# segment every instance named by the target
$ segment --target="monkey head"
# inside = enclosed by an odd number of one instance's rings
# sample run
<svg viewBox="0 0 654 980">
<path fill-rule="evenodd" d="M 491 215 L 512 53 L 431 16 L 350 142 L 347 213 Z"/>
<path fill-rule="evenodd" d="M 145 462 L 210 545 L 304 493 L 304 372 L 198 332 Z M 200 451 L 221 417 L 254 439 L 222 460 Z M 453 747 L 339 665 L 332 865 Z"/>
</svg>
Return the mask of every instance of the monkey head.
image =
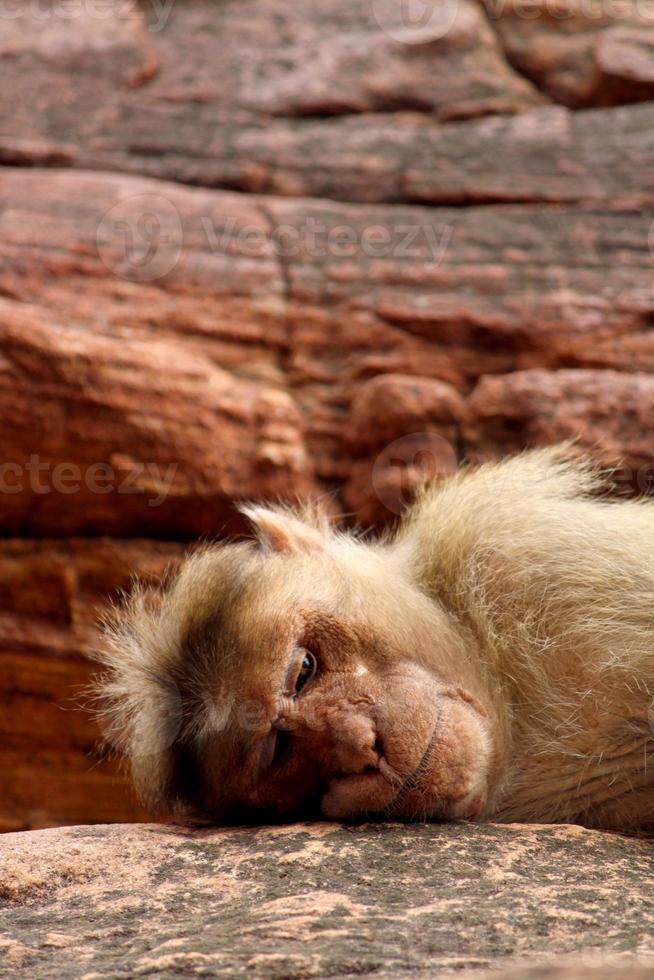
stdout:
<svg viewBox="0 0 654 980">
<path fill-rule="evenodd" d="M 129 758 L 136 787 L 145 804 L 153 809 L 202 816 L 216 822 L 245 822 L 318 817 L 353 819 L 371 816 L 393 819 L 472 818 L 484 815 L 500 764 L 501 747 L 493 701 L 481 678 L 472 642 L 420 584 L 410 543 L 401 537 L 369 543 L 331 529 L 324 517 L 253 506 L 244 508 L 257 533 L 254 541 L 206 547 L 188 559 L 173 579 L 158 589 L 138 588 L 112 619 L 99 658 L 107 668 L 100 682 L 106 732 Z"/>
</svg>

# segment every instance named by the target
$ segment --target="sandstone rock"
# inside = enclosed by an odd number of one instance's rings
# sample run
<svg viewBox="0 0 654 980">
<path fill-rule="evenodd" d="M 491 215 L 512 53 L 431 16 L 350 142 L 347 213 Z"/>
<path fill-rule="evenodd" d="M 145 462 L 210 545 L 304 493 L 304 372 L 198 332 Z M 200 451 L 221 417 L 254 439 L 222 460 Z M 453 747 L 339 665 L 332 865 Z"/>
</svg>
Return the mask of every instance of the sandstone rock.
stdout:
<svg viewBox="0 0 654 980">
<path fill-rule="evenodd" d="M 654 28 L 644 32 L 642 27 L 617 27 L 605 32 L 599 39 L 596 48 L 596 62 L 605 94 L 603 100 L 615 103 L 646 100 L 654 97 Z M 650 19 L 654 22 L 654 11 Z"/>
<path fill-rule="evenodd" d="M 147 580 L 157 579 L 181 555 L 181 546 L 156 542 L 103 540 L 37 541 L 4 539 L 0 564 L 0 755 L 0 831 L 86 820 L 125 820 L 143 818 L 126 779 L 113 761 L 99 753 L 100 730 L 90 712 L 89 684 L 95 668 L 84 655 L 98 646 L 98 620 L 101 610 L 137 574 Z"/>
<path fill-rule="evenodd" d="M 207 106 L 160 102 L 143 95 L 112 122 L 111 132 L 88 152 L 76 155 L 74 165 L 132 172 L 189 183 L 286 196 L 311 196 L 363 202 L 401 202 L 472 205 L 493 202 L 556 202 L 597 201 L 613 208 L 651 203 L 653 194 L 651 173 L 654 169 L 653 109 L 650 104 L 575 113 L 558 106 L 546 106 L 515 115 L 492 115 L 477 119 L 443 123 L 418 112 L 377 113 L 320 119 L 241 120 L 236 126 L 230 113 Z"/>
<path fill-rule="evenodd" d="M 367 201 L 459 202 L 612 200 L 612 206 L 651 200 L 652 107 L 579 118 L 557 108 L 524 112 L 539 101 L 499 58 L 495 39 L 466 0 L 451 31 L 429 44 L 399 42 L 379 27 L 399 6 L 385 0 L 342 10 L 335 35 L 339 1 L 333 0 L 333 9 L 320 8 L 333 31 L 322 37 L 323 26 L 307 7 L 300 22 L 285 31 L 286 5 L 258 4 L 255 19 L 242 4 L 213 9 L 197 3 L 173 8 L 147 29 L 134 11 L 128 19 L 85 17 L 83 5 L 71 5 L 69 20 L 52 15 L 38 20 L 39 31 L 31 35 L 23 19 L 9 22 L 21 43 L 5 44 L 5 71 L 26 81 L 19 90 L 38 88 L 16 118 L 15 100 L 0 95 L 0 159 L 6 163 L 36 163 L 123 170 L 192 183 L 277 194 L 322 196 Z M 614 102 L 630 101 L 624 87 L 647 86 L 648 42 L 641 29 L 614 28 L 600 34 L 596 59 Z M 86 70 L 100 47 L 106 53 L 104 75 L 50 104 L 72 71 Z M 338 104 L 315 113 L 293 102 L 299 99 L 339 100 L 339 87 L 360 105 L 344 114 Z M 287 58 L 273 59 L 256 41 L 257 32 L 283 32 Z M 383 86 L 375 95 L 375 72 L 351 38 L 356 23 L 358 44 L 383 61 Z M 538 21 L 543 32 L 555 32 L 547 50 L 559 43 L 588 44 L 587 32 L 569 35 Z M 133 60 L 139 71 L 153 77 L 138 86 L 127 69 Z M 62 29 L 77 27 L 75 45 L 61 43 Z M 233 64 L 228 53 L 249 46 L 253 49 Z M 443 126 L 438 119 L 460 118 L 486 116 Z M 285 101 L 281 108 L 266 104 L 281 92 Z M 220 64 L 216 64 L 217 37 L 234 39 L 220 45 Z M 521 28 L 534 32 L 533 21 L 520 21 Z M 192 59 L 183 55 L 192 37 Z M 330 57 L 313 56 L 327 46 Z M 389 108 L 425 111 L 389 113 Z"/>
<path fill-rule="evenodd" d="M 70 463 L 84 475 L 95 464 L 110 466 L 117 486 L 132 478 L 139 493 L 37 493 L 26 475 L 20 490 L 0 500 L 0 521 L 9 532 L 29 527 L 44 534 L 84 532 L 202 534 L 233 526 L 233 500 L 249 496 L 292 497 L 349 479 L 351 452 L 345 445 L 348 406 L 362 381 L 380 374 L 417 375 L 467 390 L 483 374 L 503 374 L 535 367 L 646 370 L 654 364 L 651 229 L 647 214 L 568 206 L 552 211 L 535 206 L 435 209 L 401 206 L 368 206 L 238 195 L 125 177 L 48 171 L 5 170 L 0 177 L 6 204 L 0 220 L 2 262 L 0 323 L 7 351 L 0 431 L 11 463 L 11 490 L 35 453 L 50 469 Z M 414 422 L 377 417 L 376 429 L 402 437 Z M 349 493 L 348 509 L 366 508 L 366 496 Z M 158 499 L 171 467 L 176 467 L 164 500 Z"/>
<path fill-rule="evenodd" d="M 241 497 L 305 495 L 314 488 L 299 409 L 287 392 L 232 376 L 204 357 L 175 342 L 98 336 L 90 329 L 86 334 L 26 309 L 17 313 L 10 304 L 0 302 L 0 336 L 5 355 L 0 393 L 4 456 L 0 474 L 0 523 L 12 534 L 29 528 L 38 533 L 102 532 L 147 534 L 161 527 L 178 534 L 216 533 L 235 518 L 233 501 Z"/>
<path fill-rule="evenodd" d="M 45 162 L 60 158 L 73 162 L 100 158 L 122 132 L 138 156 L 158 156 L 170 152 L 172 139 L 182 148 L 189 129 L 202 141 L 203 155 L 221 155 L 220 134 L 217 124 L 227 109 L 230 128 L 241 119 L 336 115 L 392 108 L 420 109 L 444 119 L 464 118 L 496 112 L 515 112 L 542 100 L 538 92 L 506 63 L 497 39 L 476 4 L 468 0 L 441 5 L 425 23 L 406 24 L 395 0 L 329 0 L 317 6 L 306 1 L 290 6 L 281 0 L 212 5 L 195 0 L 181 4 L 145 4 L 148 25 L 133 4 L 99 2 L 55 4 L 51 11 L 29 4 L 4 19 L 9 36 L 0 46 L 0 146 L 6 162 Z M 177 132 L 167 124 L 154 131 L 151 124 L 173 103 L 184 106 L 184 124 Z"/>
<path fill-rule="evenodd" d="M 461 444 L 462 426 L 468 418 L 469 412 L 465 401 L 452 385 L 426 378 L 390 374 L 376 377 L 361 385 L 352 402 L 349 423 L 346 428 L 346 439 L 353 456 L 349 478 L 343 490 L 345 504 L 355 509 L 359 520 L 366 525 L 387 522 L 391 515 L 400 516 L 419 484 L 451 474 L 456 470 Z"/>
<path fill-rule="evenodd" d="M 568 439 L 576 439 L 609 466 L 617 466 L 615 481 L 622 489 L 633 488 L 638 492 L 652 493 L 654 478 L 652 442 L 654 436 L 654 380 L 650 374 L 624 374 L 612 371 L 564 370 L 550 372 L 536 369 L 516 372 L 495 378 L 485 377 L 479 382 L 470 399 L 470 408 L 474 416 L 467 442 L 480 456 L 494 456 L 516 451 L 527 445 L 545 445 Z"/>
<path fill-rule="evenodd" d="M 384 978 L 427 976 L 468 968 L 464 976 L 479 976 L 479 968 L 493 966 L 508 978 L 512 964 L 526 963 L 518 977 L 593 977 L 593 973 L 558 972 L 547 964 L 558 954 L 584 953 L 581 964 L 597 962 L 600 953 L 607 968 L 633 965 L 632 980 L 652 971 L 654 911 L 650 885 L 654 861 L 652 842 L 622 839 L 575 828 L 445 825 L 339 827 L 328 823 L 257 829 L 201 830 L 151 826 L 81 827 L 8 835 L 0 839 L 0 903 L 3 907 L 0 968 L 7 977 L 84 976 L 247 976 L 269 978 L 346 976 L 369 974 Z M 540 972 L 528 968 L 538 958 Z"/>
<path fill-rule="evenodd" d="M 631 0 L 615 4 L 603 3 L 599 0 L 511 0 L 484 0 L 489 18 L 502 41 L 509 60 L 513 64 L 554 100 L 573 107 L 613 105 L 650 99 L 654 96 L 654 77 L 652 73 L 652 46 L 654 42 L 654 11 L 646 4 Z"/>
<path fill-rule="evenodd" d="M 625 965 L 608 957 L 609 963 L 600 955 L 575 958 L 567 958 L 560 962 L 550 963 L 546 965 L 516 967 L 502 972 L 501 976 L 507 980 L 647 980 L 651 975 L 651 966 L 646 963 L 637 961 L 635 965 Z M 466 971 L 458 976 L 463 980 L 469 980 L 473 977 L 477 980 L 491 980 L 498 977 L 498 971 L 490 971 L 486 973 L 472 973 Z"/>
<path fill-rule="evenodd" d="M 281 0 L 222 5 L 218 10 L 196 0 L 172 7 L 169 21 L 155 42 L 162 67 L 149 90 L 156 98 L 198 100 L 234 111 L 287 117 L 336 115 L 392 108 L 417 108 L 450 119 L 496 112 L 514 112 L 540 101 L 537 91 L 506 64 L 496 38 L 476 5 L 467 0 L 442 4 L 422 17 L 412 17 L 392 0 L 357 1 L 329 0 L 317 6 L 306 0 L 291 8 Z"/>
<path fill-rule="evenodd" d="M 3 11 L 0 41 L 0 128 L 4 135 L 0 143 L 0 162 L 5 163 L 69 163 L 75 158 L 78 145 L 86 140 L 97 116 L 111 105 L 117 92 L 141 85 L 157 71 L 157 58 L 142 15 L 134 5 L 115 0 L 101 0 L 96 4 L 72 0 L 66 3 L 42 4 L 8 4 Z"/>
<path fill-rule="evenodd" d="M 347 442 L 356 450 L 382 447 L 392 441 L 421 428 L 439 431 L 453 442 L 458 438 L 459 426 L 468 417 L 468 411 L 464 398 L 451 385 L 424 377 L 387 374 L 378 376 L 362 384 L 352 400 L 350 418 L 346 433 Z"/>
</svg>

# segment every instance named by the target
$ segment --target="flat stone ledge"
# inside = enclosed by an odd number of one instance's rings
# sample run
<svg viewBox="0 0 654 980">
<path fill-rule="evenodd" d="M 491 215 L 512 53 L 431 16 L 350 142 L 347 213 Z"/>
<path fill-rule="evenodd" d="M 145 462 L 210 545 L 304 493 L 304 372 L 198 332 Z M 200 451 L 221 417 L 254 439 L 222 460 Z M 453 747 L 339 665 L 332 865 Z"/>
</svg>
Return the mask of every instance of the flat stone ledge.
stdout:
<svg viewBox="0 0 654 980">
<path fill-rule="evenodd" d="M 531 980 L 651 976 L 654 959 L 654 843 L 565 826 L 469 825 L 370 825 L 346 827 L 325 823 L 263 828 L 195 829 L 145 824 L 72 827 L 0 836 L 0 976 L 77 978 L 162 977 L 188 976 L 286 978 L 373 976 L 377 978 L 425 977 L 444 972 L 521 978 Z M 577 956 L 556 966 L 553 958 Z"/>
</svg>

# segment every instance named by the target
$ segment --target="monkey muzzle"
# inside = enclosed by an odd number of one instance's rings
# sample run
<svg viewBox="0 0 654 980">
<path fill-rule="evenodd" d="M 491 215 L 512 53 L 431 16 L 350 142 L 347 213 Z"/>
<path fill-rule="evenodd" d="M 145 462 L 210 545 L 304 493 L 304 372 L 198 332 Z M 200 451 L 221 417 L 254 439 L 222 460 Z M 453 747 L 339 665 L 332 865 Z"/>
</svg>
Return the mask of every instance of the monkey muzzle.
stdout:
<svg viewBox="0 0 654 980">
<path fill-rule="evenodd" d="M 488 718 L 476 699 L 467 691 L 442 685 L 422 668 L 412 665 L 384 686 L 393 694 L 381 698 L 365 721 L 365 740 L 349 745 L 350 769 L 342 769 L 330 782 L 321 804 L 323 814 L 330 819 L 349 819 L 372 815 L 405 820 L 442 818 L 453 819 L 473 819 L 481 814 L 486 800 L 488 779 L 493 753 Z M 342 763 L 345 757 L 342 749 L 338 755 Z"/>
</svg>

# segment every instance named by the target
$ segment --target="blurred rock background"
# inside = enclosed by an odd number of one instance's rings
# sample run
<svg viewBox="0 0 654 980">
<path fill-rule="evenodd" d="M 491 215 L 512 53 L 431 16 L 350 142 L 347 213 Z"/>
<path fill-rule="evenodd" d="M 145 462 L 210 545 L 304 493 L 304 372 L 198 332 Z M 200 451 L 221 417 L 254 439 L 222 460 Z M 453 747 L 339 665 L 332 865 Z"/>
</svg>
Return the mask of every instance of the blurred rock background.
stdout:
<svg viewBox="0 0 654 980">
<path fill-rule="evenodd" d="M 322 495 L 331 509 L 368 526 L 393 520 L 425 472 L 437 476 L 466 458 L 477 460 L 574 436 L 612 465 L 623 492 L 650 492 L 654 475 L 654 6 L 630 0 L 319 0 L 146 0 L 139 6 L 119 0 L 0 1 L 0 708 L 0 829 L 137 818 L 141 815 L 114 763 L 96 753 L 97 730 L 79 703 L 92 670 L 83 655 L 94 643 L 98 612 L 135 573 L 155 577 L 194 540 L 241 532 L 232 507 L 237 499 Z"/>
</svg>

